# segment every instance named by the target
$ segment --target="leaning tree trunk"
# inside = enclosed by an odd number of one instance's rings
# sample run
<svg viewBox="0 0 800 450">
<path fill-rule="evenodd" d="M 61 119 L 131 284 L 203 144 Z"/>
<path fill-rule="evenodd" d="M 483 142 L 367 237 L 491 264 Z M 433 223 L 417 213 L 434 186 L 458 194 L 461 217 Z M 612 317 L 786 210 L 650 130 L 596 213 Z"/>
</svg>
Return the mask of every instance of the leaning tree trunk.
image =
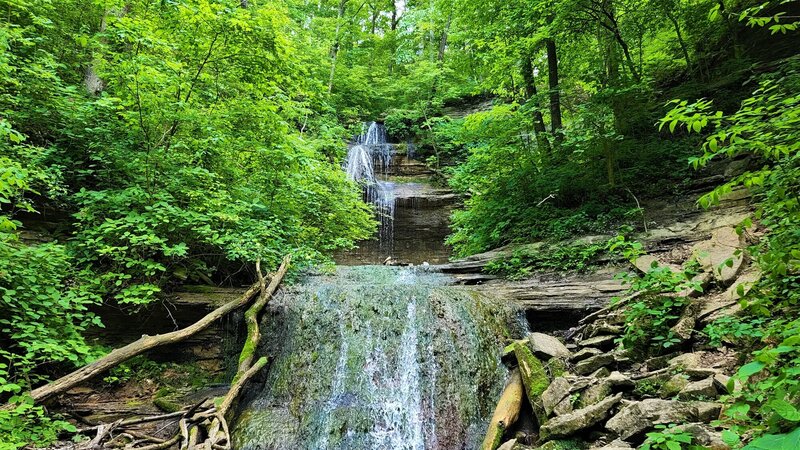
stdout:
<svg viewBox="0 0 800 450">
<path fill-rule="evenodd" d="M 288 255 L 284 259 L 278 271 L 272 278 L 268 287 L 265 284 L 265 278 L 261 273 L 259 260 L 256 267 L 261 293 L 256 301 L 245 313 L 245 319 L 247 326 L 247 338 L 240 355 L 237 373 L 234 379 L 235 382 L 248 371 L 251 366 L 255 356 L 255 350 L 261 338 L 258 321 L 260 312 L 266 305 L 272 296 L 285 275 L 291 260 Z"/>
<path fill-rule="evenodd" d="M 263 279 L 253 285 L 238 299 L 221 306 L 186 328 L 161 335 L 150 336 L 144 335 L 138 340 L 123 347 L 114 350 L 107 355 L 52 382 L 33 390 L 31 396 L 35 402 L 42 402 L 102 373 L 133 357 L 137 356 L 159 346 L 180 342 L 204 330 L 217 320 L 237 309 L 247 305 L 257 292 L 262 291 L 259 301 L 263 305 L 268 299 L 263 301 L 265 294 L 262 289 Z M 286 258 L 280 269 L 269 285 L 267 297 L 269 297 L 279 283 L 286 270 L 288 263 L 288 258 Z"/>
</svg>

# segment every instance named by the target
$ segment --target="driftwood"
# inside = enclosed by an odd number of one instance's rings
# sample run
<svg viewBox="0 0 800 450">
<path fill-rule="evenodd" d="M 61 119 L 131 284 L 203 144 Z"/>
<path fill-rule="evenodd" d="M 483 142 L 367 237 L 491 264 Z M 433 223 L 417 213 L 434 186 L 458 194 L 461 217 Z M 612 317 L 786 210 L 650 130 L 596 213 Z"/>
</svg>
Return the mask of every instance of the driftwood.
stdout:
<svg viewBox="0 0 800 450">
<path fill-rule="evenodd" d="M 492 417 L 489 423 L 489 428 L 480 450 L 496 450 L 500 445 L 505 431 L 513 425 L 518 418 L 522 404 L 524 395 L 524 389 L 521 375 L 519 369 L 514 369 L 511 373 L 509 380 L 502 394 Z"/>
</svg>

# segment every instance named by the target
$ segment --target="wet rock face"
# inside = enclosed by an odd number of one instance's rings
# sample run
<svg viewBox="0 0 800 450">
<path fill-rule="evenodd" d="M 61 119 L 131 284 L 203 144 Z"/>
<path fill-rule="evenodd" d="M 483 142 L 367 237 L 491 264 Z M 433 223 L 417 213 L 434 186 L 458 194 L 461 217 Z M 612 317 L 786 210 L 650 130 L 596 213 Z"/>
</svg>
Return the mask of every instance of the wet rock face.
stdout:
<svg viewBox="0 0 800 450">
<path fill-rule="evenodd" d="M 461 286 L 446 286 L 446 277 L 409 268 L 376 266 L 340 268 L 336 275 L 313 277 L 275 300 L 262 328 L 270 333 L 263 337 L 263 353 L 275 356 L 262 386 L 257 388 L 235 427 L 235 448 L 244 450 L 300 448 L 325 450 L 342 449 L 475 449 L 480 442 L 495 399 L 504 385 L 505 371 L 499 359 L 505 337 L 523 336 L 515 310 Z"/>
<path fill-rule="evenodd" d="M 405 178 L 392 178 L 383 186 L 391 190 L 393 204 L 392 217 L 383 219 L 389 221 L 390 233 L 383 233 L 372 239 L 357 243 L 358 248 L 337 254 L 335 258 L 338 264 L 347 265 L 383 264 L 389 257 L 394 264 L 413 264 L 418 265 L 424 262 L 432 264 L 442 264 L 447 262 L 451 253 L 450 249 L 444 242 L 449 232 L 450 215 L 459 201 L 458 197 L 449 190 L 434 187 L 428 177 L 410 177 Z"/>
</svg>

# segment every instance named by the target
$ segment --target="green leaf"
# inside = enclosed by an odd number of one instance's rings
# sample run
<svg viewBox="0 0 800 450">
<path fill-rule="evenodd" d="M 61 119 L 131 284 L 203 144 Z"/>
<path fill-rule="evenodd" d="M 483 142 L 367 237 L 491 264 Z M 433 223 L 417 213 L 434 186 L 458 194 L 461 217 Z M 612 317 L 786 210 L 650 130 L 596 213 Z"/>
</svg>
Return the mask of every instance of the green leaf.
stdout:
<svg viewBox="0 0 800 450">
<path fill-rule="evenodd" d="M 761 371 L 766 365 L 766 364 L 760 361 L 754 361 L 741 367 L 737 373 L 737 376 L 744 378 L 748 377 Z"/>
<path fill-rule="evenodd" d="M 768 405 L 776 413 L 785 419 L 791 421 L 795 422 L 800 421 L 800 413 L 795 406 L 781 399 L 775 399 L 770 401 Z"/>
<path fill-rule="evenodd" d="M 797 428 L 789 434 L 770 434 L 759 437 L 743 448 L 742 450 L 795 450 L 800 449 L 800 428 Z"/>
<path fill-rule="evenodd" d="M 739 444 L 741 439 L 739 435 L 735 432 L 730 430 L 725 430 L 721 432 L 721 437 L 724 442 L 730 446 L 733 447 Z"/>
</svg>

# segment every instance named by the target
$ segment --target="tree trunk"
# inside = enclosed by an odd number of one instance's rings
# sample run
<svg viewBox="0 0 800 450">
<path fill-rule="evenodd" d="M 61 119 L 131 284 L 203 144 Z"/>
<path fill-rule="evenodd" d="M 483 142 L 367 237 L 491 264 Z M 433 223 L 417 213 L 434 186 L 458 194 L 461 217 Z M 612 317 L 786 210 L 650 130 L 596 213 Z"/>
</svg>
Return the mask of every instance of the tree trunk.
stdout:
<svg viewBox="0 0 800 450">
<path fill-rule="evenodd" d="M 340 0 L 338 11 L 333 45 L 331 49 L 331 67 L 329 79 L 328 93 L 331 94 L 333 86 L 338 54 L 340 44 L 340 35 L 342 23 L 346 9 L 347 4 L 349 0 Z"/>
<path fill-rule="evenodd" d="M 511 372 L 509 380 L 502 394 L 492 417 L 489 423 L 489 428 L 480 450 L 496 450 L 499 446 L 506 430 L 510 428 L 516 421 L 519 415 L 524 395 L 524 390 L 522 380 L 519 369 L 515 369 Z"/>
<path fill-rule="evenodd" d="M 614 188 L 616 184 L 615 175 L 615 156 L 613 148 L 608 142 L 604 141 L 603 144 L 603 148 L 605 156 L 607 179 L 610 187 Z"/>
<path fill-rule="evenodd" d="M 671 21 L 674 27 L 677 37 L 680 46 L 686 62 L 687 66 L 687 71 L 691 70 L 691 62 L 689 54 L 687 45 L 683 39 L 679 23 L 675 15 L 668 11 L 666 13 L 667 18 Z"/>
<path fill-rule="evenodd" d="M 525 86 L 526 102 L 533 102 L 533 126 L 537 144 L 540 150 L 544 156 L 549 156 L 551 149 L 543 116 L 536 103 L 537 99 L 537 92 L 533 70 L 532 62 L 530 56 L 524 55 L 521 60 L 522 65 L 521 69 Z"/>
<path fill-rule="evenodd" d="M 549 96 L 550 102 L 551 124 L 551 130 L 555 137 L 557 143 L 560 141 L 558 130 L 562 129 L 562 116 L 561 112 L 558 61 L 555 40 L 551 38 L 546 40 L 547 55 L 548 63 Z"/>
<path fill-rule="evenodd" d="M 614 36 L 617 41 L 622 49 L 626 60 L 627 65 L 635 81 L 639 82 L 641 79 L 636 67 L 635 63 L 631 55 L 629 48 L 627 44 L 622 37 L 618 29 L 614 30 Z"/>
<path fill-rule="evenodd" d="M 441 36 L 439 46 L 437 59 L 439 63 L 443 62 L 448 40 L 448 35 L 452 19 L 452 12 L 450 12 L 444 29 Z"/>
</svg>

